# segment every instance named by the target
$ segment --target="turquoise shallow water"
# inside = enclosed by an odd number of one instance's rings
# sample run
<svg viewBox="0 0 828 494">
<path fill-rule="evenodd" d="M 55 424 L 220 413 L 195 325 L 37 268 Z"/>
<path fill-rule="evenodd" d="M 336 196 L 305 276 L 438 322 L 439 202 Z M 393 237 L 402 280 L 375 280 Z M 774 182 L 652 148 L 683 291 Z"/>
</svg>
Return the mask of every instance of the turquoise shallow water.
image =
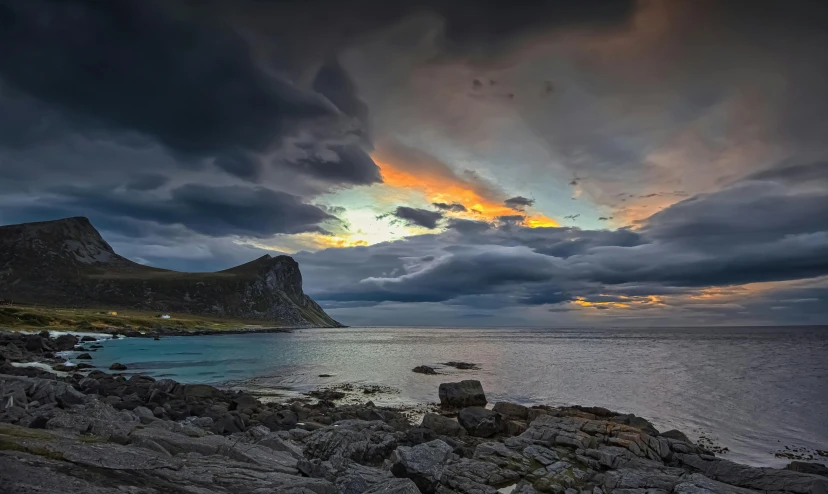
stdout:
<svg viewBox="0 0 828 494">
<path fill-rule="evenodd" d="M 259 334 L 114 340 L 102 342 L 104 348 L 93 354 L 93 364 L 106 368 L 115 361 L 126 364 L 130 371 L 192 383 L 210 383 L 297 393 L 336 383 L 353 382 L 397 387 L 399 394 L 370 397 L 377 403 L 419 403 L 436 401 L 439 382 L 470 378 L 482 381 L 490 401 L 507 400 L 529 404 L 577 404 L 602 406 L 647 417 L 661 430 L 676 428 L 697 439 L 701 434 L 730 449 L 729 459 L 760 465 L 779 465 L 787 463 L 772 454 L 786 446 L 828 450 L 828 328 L 761 328 L 561 329 L 348 328 L 300 330 L 290 334 Z M 482 369 L 469 371 L 441 368 L 446 375 L 423 375 L 410 372 L 418 364 L 434 365 L 451 359 L 479 363 Z"/>
</svg>

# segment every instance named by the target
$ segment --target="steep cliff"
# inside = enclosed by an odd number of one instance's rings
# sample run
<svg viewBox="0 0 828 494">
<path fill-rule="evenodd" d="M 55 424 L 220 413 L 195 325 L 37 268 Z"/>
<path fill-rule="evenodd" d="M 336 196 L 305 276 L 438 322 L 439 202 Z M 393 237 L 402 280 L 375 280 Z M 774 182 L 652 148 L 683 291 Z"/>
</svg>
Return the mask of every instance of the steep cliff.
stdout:
<svg viewBox="0 0 828 494">
<path fill-rule="evenodd" d="M 302 278 L 298 263 L 289 256 L 265 256 L 234 268 L 214 273 L 184 273 L 143 266 L 118 255 L 86 218 L 79 217 L 52 221 L 0 227 L 0 297 L 17 302 L 61 306 L 123 308 L 208 315 L 267 321 L 280 325 L 332 327 L 340 325 L 328 316 L 302 289 Z"/>
</svg>

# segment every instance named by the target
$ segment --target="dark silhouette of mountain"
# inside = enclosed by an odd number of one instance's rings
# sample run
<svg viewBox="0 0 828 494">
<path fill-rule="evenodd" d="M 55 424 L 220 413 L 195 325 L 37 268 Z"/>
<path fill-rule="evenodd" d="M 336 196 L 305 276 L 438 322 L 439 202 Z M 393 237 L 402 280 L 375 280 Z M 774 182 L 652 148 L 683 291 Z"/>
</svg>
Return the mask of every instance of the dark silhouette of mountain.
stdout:
<svg viewBox="0 0 828 494">
<path fill-rule="evenodd" d="M 326 314 L 319 305 L 303 292 L 301 275 L 297 261 L 289 256 L 265 256 L 231 269 L 212 273 L 185 273 L 144 266 L 118 255 L 85 217 L 75 217 L 60 220 L 4 226 L 0 227 L 0 298 L 26 304 L 37 304 L 65 307 L 100 307 L 173 312 L 265 321 L 280 325 L 333 327 L 341 326 Z"/>
</svg>

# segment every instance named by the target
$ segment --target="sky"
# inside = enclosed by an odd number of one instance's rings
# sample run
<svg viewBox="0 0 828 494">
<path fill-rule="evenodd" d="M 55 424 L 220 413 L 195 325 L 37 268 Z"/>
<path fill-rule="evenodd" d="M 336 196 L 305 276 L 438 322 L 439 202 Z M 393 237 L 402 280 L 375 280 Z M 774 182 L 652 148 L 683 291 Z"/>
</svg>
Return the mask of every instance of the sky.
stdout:
<svg viewBox="0 0 828 494">
<path fill-rule="evenodd" d="M 183 271 L 219 271 L 266 254 L 290 254 L 300 262 L 305 289 L 331 316 L 348 325 L 528 326 L 652 326 L 828 324 L 828 56 L 828 6 L 822 1 L 727 0 L 504 1 L 254 0 L 127 0 L 116 2 L 69 0 L 0 0 L 0 225 L 86 215 L 118 253 L 140 263 Z"/>
</svg>

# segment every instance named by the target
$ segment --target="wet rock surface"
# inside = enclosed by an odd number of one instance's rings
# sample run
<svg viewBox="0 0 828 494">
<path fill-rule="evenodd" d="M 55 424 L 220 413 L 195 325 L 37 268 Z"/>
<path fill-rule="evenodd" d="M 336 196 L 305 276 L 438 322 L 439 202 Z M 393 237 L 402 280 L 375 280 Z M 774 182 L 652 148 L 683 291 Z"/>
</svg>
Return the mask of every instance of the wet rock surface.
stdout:
<svg viewBox="0 0 828 494">
<path fill-rule="evenodd" d="M 439 373 L 433 368 L 433 367 L 425 365 L 421 365 L 412 369 L 412 372 L 417 373 L 434 375 Z"/>
<path fill-rule="evenodd" d="M 479 383 L 440 388 L 450 404 L 439 413 L 428 413 L 414 426 L 402 410 L 375 406 L 372 402 L 335 404 L 328 395 L 285 403 L 263 403 L 253 395 L 137 375 L 127 376 L 95 371 L 58 376 L 38 369 L 13 367 L 0 362 L 0 484 L 2 492 L 21 494 L 51 492 L 106 494 L 231 493 L 347 494 L 376 493 L 494 494 L 506 486 L 513 493 L 598 494 L 828 494 L 827 468 L 813 463 L 793 462 L 787 469 L 757 468 L 726 461 L 674 430 L 661 434 L 646 419 L 595 407 L 528 407 L 500 401 L 491 411 L 478 405 L 455 406 L 451 404 L 486 401 Z M 48 336 L 39 340 L 0 340 L 2 354 L 41 358 L 57 345 Z"/>
</svg>

